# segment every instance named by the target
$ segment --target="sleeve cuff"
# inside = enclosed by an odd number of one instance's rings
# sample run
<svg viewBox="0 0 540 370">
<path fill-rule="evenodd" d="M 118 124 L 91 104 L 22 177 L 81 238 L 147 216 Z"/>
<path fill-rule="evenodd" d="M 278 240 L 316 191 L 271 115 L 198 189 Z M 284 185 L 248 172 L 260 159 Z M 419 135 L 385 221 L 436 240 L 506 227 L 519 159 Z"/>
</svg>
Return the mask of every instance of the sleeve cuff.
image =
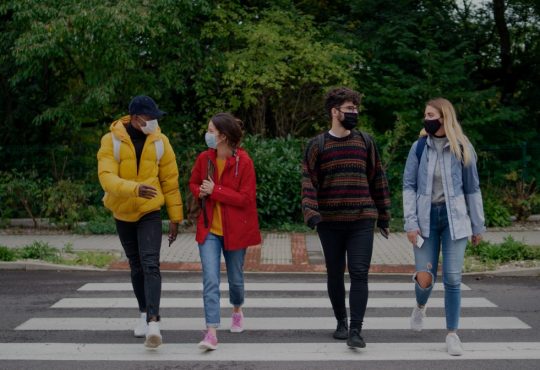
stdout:
<svg viewBox="0 0 540 370">
<path fill-rule="evenodd" d="M 307 223 L 308 227 L 312 228 L 310 229 L 315 229 L 316 225 L 320 223 L 321 221 L 321 217 L 318 215 L 310 218 Z"/>
</svg>

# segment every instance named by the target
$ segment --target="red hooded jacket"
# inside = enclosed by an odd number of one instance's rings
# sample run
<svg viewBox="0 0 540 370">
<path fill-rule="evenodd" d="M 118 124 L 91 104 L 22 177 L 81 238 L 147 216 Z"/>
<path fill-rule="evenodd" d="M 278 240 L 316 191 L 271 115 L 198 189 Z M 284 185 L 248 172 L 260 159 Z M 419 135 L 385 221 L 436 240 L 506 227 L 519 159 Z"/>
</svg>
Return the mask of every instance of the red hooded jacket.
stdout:
<svg viewBox="0 0 540 370">
<path fill-rule="evenodd" d="M 222 214 L 224 245 L 225 250 L 237 250 L 260 244 L 261 240 L 256 203 L 256 177 L 253 162 L 247 153 L 242 149 L 237 149 L 235 155 L 227 159 L 221 178 L 217 179 L 217 168 L 216 159 L 217 151 L 213 148 L 199 154 L 193 167 L 189 184 L 192 195 L 199 200 L 200 186 L 203 180 L 207 179 L 208 159 L 212 161 L 215 173 L 213 177 L 215 184 L 212 194 L 206 198 L 205 207 L 209 226 L 205 227 L 203 212 L 199 214 L 197 224 L 196 241 L 201 245 L 205 240 L 212 224 L 214 206 L 216 201 L 220 202 Z"/>
</svg>

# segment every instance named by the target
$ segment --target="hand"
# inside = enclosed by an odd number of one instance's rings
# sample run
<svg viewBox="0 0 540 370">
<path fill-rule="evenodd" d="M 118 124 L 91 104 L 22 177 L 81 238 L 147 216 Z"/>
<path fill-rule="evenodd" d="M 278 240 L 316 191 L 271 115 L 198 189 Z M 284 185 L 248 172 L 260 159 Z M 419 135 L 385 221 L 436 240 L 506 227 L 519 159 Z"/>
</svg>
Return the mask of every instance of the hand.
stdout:
<svg viewBox="0 0 540 370">
<path fill-rule="evenodd" d="M 215 185 L 213 181 L 210 177 L 206 180 L 203 180 L 200 190 L 208 195 L 212 194 L 214 188 L 214 184 Z"/>
<path fill-rule="evenodd" d="M 147 199 L 151 199 L 157 196 L 157 189 L 154 187 L 149 185 L 141 184 L 140 183 L 138 190 L 138 196 Z"/>
<path fill-rule="evenodd" d="M 471 241 L 473 246 L 477 246 L 482 240 L 482 235 L 480 234 L 476 235 L 474 235 L 471 237 Z"/>
<path fill-rule="evenodd" d="M 379 228 L 379 230 L 381 234 L 384 238 L 388 239 L 389 235 L 389 228 Z"/>
<path fill-rule="evenodd" d="M 170 221 L 169 224 L 169 231 L 168 235 L 169 247 L 170 247 L 172 243 L 176 240 L 178 232 L 178 223 Z"/>
<path fill-rule="evenodd" d="M 407 232 L 407 238 L 412 245 L 415 246 L 417 243 L 417 236 L 420 235 L 420 231 L 419 230 L 415 230 L 413 231 Z"/>
</svg>

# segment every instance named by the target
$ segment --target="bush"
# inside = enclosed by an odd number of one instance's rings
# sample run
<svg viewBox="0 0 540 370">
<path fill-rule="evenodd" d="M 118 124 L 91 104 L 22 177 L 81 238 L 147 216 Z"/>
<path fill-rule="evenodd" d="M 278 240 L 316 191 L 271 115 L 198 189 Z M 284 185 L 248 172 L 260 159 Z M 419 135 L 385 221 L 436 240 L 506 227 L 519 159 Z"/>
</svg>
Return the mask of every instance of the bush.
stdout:
<svg viewBox="0 0 540 370">
<path fill-rule="evenodd" d="M 509 210 L 504 204 L 500 197 L 498 197 L 490 191 L 488 196 L 485 192 L 484 197 L 484 204 L 485 222 L 487 227 L 503 227 L 511 225 L 511 215 Z"/>
<path fill-rule="evenodd" d="M 501 244 L 492 244 L 489 242 L 483 241 L 477 246 L 467 248 L 466 254 L 470 256 L 477 256 L 483 263 L 492 261 L 499 262 L 503 262 L 527 260 L 532 260 L 540 258 L 540 248 L 528 246 L 522 242 L 514 240 L 511 236 L 507 236 Z"/>
<path fill-rule="evenodd" d="M 537 196 L 538 194 L 536 187 L 536 179 L 534 179 L 530 182 L 527 182 L 522 179 L 517 171 L 513 171 L 505 176 L 509 183 L 505 191 L 505 200 L 510 206 L 518 221 L 526 221 L 527 219 L 532 213 L 533 208 L 537 207 L 536 203 L 538 200 Z"/>
<path fill-rule="evenodd" d="M 59 226 L 72 228 L 81 218 L 81 210 L 86 207 L 87 196 L 83 185 L 69 180 L 60 180 L 48 188 L 45 193 L 46 195 L 46 215 L 52 219 Z"/>
<path fill-rule="evenodd" d="M 22 172 L 14 169 L 8 172 L 0 172 L 0 218 L 27 217 L 32 218 L 35 227 L 37 227 L 37 220 L 44 212 L 44 208 L 45 190 L 52 181 L 48 178 L 41 178 L 36 170 L 31 170 Z"/>
<path fill-rule="evenodd" d="M 110 211 L 106 209 L 102 204 L 97 206 L 89 206 L 85 211 L 85 222 L 76 224 L 74 227 L 74 232 L 82 234 L 116 234 L 116 227 L 114 219 Z"/>
<path fill-rule="evenodd" d="M 51 246 L 48 243 L 39 241 L 36 241 L 31 244 L 24 247 L 18 250 L 18 257 L 25 259 L 36 259 L 56 263 L 60 262 L 61 258 L 58 249 Z"/>
<path fill-rule="evenodd" d="M 9 248 L 5 246 L 0 245 L 0 261 L 13 261 L 17 259 L 17 254 L 16 250 Z"/>
<path fill-rule="evenodd" d="M 257 203 L 261 227 L 276 227 L 280 225 L 302 223 L 301 204 L 301 165 L 304 140 L 289 138 L 263 139 L 259 137 L 247 137 L 243 145 L 254 162 L 257 179 Z"/>
</svg>

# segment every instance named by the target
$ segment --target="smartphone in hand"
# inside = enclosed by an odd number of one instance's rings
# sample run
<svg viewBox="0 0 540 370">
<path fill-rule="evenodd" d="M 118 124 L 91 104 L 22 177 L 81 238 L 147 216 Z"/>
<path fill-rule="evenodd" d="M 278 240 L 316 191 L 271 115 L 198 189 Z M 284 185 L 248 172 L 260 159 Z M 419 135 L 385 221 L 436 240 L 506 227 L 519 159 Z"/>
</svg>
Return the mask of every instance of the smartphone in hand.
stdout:
<svg viewBox="0 0 540 370">
<path fill-rule="evenodd" d="M 418 234 L 417 237 L 416 243 L 416 247 L 421 248 L 424 242 L 424 240 L 421 235 Z"/>
</svg>

